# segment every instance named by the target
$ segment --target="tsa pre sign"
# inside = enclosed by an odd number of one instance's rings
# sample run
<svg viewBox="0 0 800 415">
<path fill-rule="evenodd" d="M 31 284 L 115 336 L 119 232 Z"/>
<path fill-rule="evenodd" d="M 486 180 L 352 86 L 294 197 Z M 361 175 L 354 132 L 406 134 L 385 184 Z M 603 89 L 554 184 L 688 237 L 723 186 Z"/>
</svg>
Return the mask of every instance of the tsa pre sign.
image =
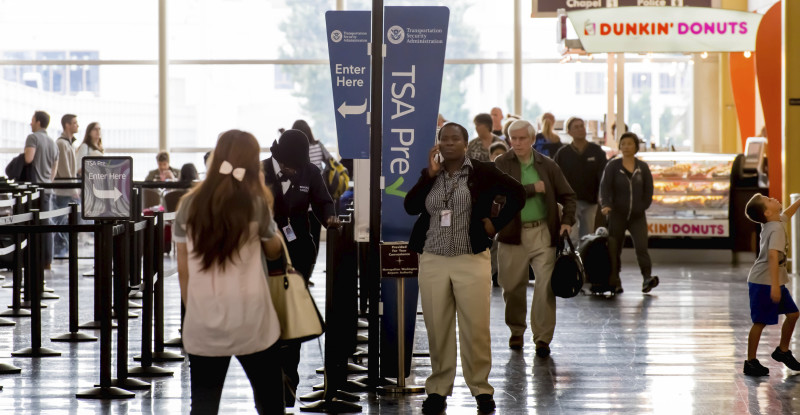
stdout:
<svg viewBox="0 0 800 415">
<path fill-rule="evenodd" d="M 383 128 L 382 173 L 384 185 L 382 203 L 382 240 L 386 242 L 407 241 L 416 218 L 407 214 L 403 207 L 403 198 L 418 179 L 421 170 L 427 166 L 429 149 L 435 144 L 436 121 L 438 116 L 449 16 L 449 9 L 445 7 L 386 7 L 384 23 L 386 52 L 383 77 Z"/>
<path fill-rule="evenodd" d="M 329 55 L 339 153 L 344 158 L 369 159 L 369 126 L 367 122 L 367 113 L 369 106 L 370 84 L 370 61 L 368 47 L 371 37 L 371 13 L 367 11 L 327 11 L 326 16 Z"/>
</svg>

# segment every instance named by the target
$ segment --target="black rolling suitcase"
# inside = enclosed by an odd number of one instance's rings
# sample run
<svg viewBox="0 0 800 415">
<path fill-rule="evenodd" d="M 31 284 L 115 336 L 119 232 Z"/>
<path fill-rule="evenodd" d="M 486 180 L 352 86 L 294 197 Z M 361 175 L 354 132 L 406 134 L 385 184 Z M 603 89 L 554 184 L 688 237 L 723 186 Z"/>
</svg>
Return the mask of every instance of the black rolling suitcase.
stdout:
<svg viewBox="0 0 800 415">
<path fill-rule="evenodd" d="M 591 292 L 596 293 L 601 293 L 614 290 L 610 285 L 611 267 L 611 262 L 607 232 L 600 231 L 594 234 L 584 236 L 581 240 L 578 250 L 583 262 L 587 278 L 587 282 L 591 284 Z"/>
</svg>

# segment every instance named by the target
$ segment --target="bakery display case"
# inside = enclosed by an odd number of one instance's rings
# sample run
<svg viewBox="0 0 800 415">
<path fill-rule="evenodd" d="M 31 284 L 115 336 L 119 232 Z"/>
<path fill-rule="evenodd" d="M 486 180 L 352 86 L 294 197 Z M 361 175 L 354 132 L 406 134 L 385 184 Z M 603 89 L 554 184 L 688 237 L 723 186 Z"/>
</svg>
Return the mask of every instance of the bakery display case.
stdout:
<svg viewBox="0 0 800 415">
<path fill-rule="evenodd" d="M 654 194 L 652 204 L 647 213 L 649 231 L 650 237 L 667 238 L 681 237 L 698 238 L 728 238 L 731 234 L 730 223 L 731 175 L 735 154 L 713 154 L 682 152 L 646 152 L 637 154 L 640 159 L 648 163 L 654 182 Z"/>
</svg>

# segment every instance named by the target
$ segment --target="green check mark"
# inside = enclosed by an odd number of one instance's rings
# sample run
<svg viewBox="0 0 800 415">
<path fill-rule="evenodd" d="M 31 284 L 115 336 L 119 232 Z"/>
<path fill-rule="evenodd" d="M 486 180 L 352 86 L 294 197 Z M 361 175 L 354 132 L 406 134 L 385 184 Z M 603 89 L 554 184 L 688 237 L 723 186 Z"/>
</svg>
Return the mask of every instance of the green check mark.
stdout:
<svg viewBox="0 0 800 415">
<path fill-rule="evenodd" d="M 398 189 L 404 182 L 403 177 L 398 177 L 396 181 L 389 186 L 385 188 L 386 195 L 392 195 L 404 198 L 407 194 L 407 192 Z"/>
</svg>

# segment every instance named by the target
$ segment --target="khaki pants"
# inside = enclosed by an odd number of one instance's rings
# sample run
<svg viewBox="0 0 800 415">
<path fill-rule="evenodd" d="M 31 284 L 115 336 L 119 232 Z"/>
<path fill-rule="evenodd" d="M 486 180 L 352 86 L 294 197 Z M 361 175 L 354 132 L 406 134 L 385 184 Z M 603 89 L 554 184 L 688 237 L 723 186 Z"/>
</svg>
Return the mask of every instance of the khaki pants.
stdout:
<svg viewBox="0 0 800 415">
<path fill-rule="evenodd" d="M 479 254 L 448 257 L 425 253 L 421 254 L 419 266 L 419 287 L 430 350 L 432 373 L 426 382 L 426 393 L 451 396 L 455 377 L 457 351 L 455 326 L 457 313 L 462 369 L 465 381 L 473 396 L 481 394 L 493 394 L 494 390 L 488 381 L 491 365 L 490 313 L 491 287 L 489 250 Z"/>
<path fill-rule="evenodd" d="M 498 282 L 503 290 L 503 297 L 506 304 L 505 319 L 512 335 L 523 335 L 526 329 L 528 266 L 533 267 L 535 278 L 533 298 L 531 306 L 531 326 L 534 342 L 542 341 L 549 344 L 552 340 L 556 322 L 555 297 L 551 288 L 551 278 L 555 261 L 555 248 L 550 246 L 550 235 L 546 224 L 531 228 L 521 228 L 521 245 L 514 245 L 500 242 L 498 252 L 499 273 Z"/>
</svg>

